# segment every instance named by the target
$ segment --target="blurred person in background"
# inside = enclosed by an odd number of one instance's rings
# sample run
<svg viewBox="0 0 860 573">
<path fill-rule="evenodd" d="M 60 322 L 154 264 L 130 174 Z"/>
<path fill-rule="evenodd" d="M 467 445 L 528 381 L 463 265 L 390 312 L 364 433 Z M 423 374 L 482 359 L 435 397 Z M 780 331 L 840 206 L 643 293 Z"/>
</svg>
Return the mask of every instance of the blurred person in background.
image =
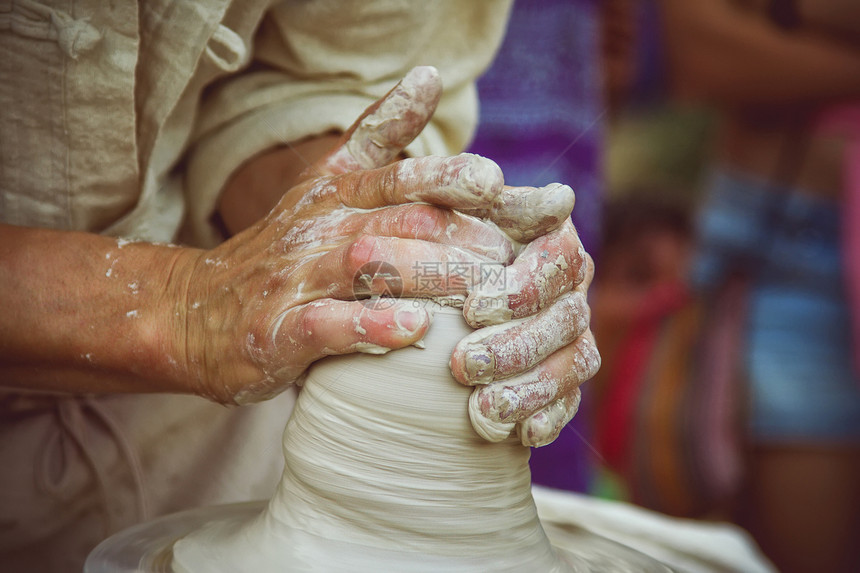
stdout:
<svg viewBox="0 0 860 573">
<path fill-rule="evenodd" d="M 704 315 L 716 315 L 693 297 L 688 284 L 692 231 L 692 211 L 701 193 L 713 129 L 713 112 L 705 106 L 679 102 L 668 97 L 659 8 L 655 3 L 636 0 L 608 0 L 601 5 L 601 23 L 604 99 L 608 115 L 604 172 L 606 191 L 602 220 L 601 254 L 592 294 L 593 328 L 605 360 L 592 385 L 592 433 L 601 461 L 591 489 L 600 496 L 627 500 L 671 515 L 698 517 L 722 505 L 737 490 L 737 461 L 708 453 L 702 437 L 722 436 L 731 417 L 711 408 L 710 420 L 720 420 L 719 424 L 691 422 L 710 395 L 725 393 L 723 385 L 703 382 L 700 375 L 707 366 L 699 355 L 716 354 L 708 360 L 725 360 L 725 352 L 697 351 L 707 325 L 698 325 Z M 668 403 L 660 397 L 667 386 L 670 394 L 684 396 Z M 730 452 L 738 452 L 734 434 Z M 674 345 L 675 350 L 668 356 L 664 348 Z"/>
<path fill-rule="evenodd" d="M 748 431 L 749 451 L 744 492 L 736 511 L 738 522 L 746 526 L 782 571 L 851 571 L 860 563 L 856 540 L 860 534 L 860 378 L 853 363 L 851 289 L 846 289 L 846 270 L 857 264 L 856 257 L 846 257 L 841 225 L 852 196 L 846 151 L 856 144 L 857 128 L 848 120 L 824 121 L 834 106 L 860 100 L 860 5 L 838 0 L 748 2 L 659 0 L 671 85 L 676 97 L 712 104 L 722 113 L 713 170 L 699 218 L 692 280 L 705 293 L 738 272 L 751 279 L 743 361 L 750 396 Z M 856 228 L 857 220 L 848 220 L 846 230 Z"/>
</svg>

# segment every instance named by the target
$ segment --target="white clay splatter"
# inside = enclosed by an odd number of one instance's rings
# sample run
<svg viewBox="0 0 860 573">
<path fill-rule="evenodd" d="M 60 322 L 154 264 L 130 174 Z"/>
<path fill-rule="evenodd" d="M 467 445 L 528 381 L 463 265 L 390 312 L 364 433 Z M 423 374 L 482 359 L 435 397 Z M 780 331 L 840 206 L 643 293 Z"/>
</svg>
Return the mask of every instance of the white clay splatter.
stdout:
<svg viewBox="0 0 860 573">
<path fill-rule="evenodd" d="M 503 178 L 500 168 L 492 161 L 480 156 L 465 153 L 451 158 L 447 158 L 431 156 L 404 160 L 397 164 L 397 175 L 403 181 L 432 179 L 437 185 L 418 185 L 416 190 L 405 193 L 406 200 L 414 201 L 426 201 L 433 204 L 469 209 L 482 208 L 492 204 L 503 186 Z"/>
<path fill-rule="evenodd" d="M 432 114 L 441 92 L 441 84 L 438 71 L 434 68 L 426 66 L 413 68 L 371 114 L 361 120 L 346 145 L 332 156 L 331 161 L 344 164 L 357 163 L 360 168 L 372 168 L 389 163 L 409 141 L 391 141 L 391 130 L 386 129 L 388 125 L 399 121 L 408 114 L 426 118 Z"/>
<path fill-rule="evenodd" d="M 388 353 L 391 349 L 376 344 L 365 342 L 358 342 L 349 346 L 349 350 L 368 354 L 380 355 Z"/>
<path fill-rule="evenodd" d="M 355 332 L 361 335 L 366 335 L 367 333 L 366 329 L 361 326 L 360 321 L 360 316 L 354 316 L 352 319 L 354 327 Z"/>
<path fill-rule="evenodd" d="M 228 263 L 219 259 L 210 257 L 204 260 L 205 264 L 212 266 L 218 267 L 229 268 Z"/>
<path fill-rule="evenodd" d="M 105 274 L 105 276 L 109 278 L 113 276 L 114 271 L 114 267 L 117 263 L 119 260 L 118 258 L 114 258 L 111 262 Z M 110 253 L 108 253 L 107 259 L 110 259 Z"/>
</svg>

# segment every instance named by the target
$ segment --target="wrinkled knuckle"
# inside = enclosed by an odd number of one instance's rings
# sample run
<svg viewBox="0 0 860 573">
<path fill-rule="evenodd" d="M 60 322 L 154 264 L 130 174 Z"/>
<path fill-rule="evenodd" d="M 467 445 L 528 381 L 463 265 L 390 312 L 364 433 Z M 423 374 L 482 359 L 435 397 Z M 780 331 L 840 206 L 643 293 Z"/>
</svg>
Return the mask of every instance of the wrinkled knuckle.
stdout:
<svg viewBox="0 0 860 573">
<path fill-rule="evenodd" d="M 409 160 L 403 160 L 395 168 L 384 168 L 376 172 L 378 176 L 376 183 L 376 188 L 380 196 L 386 204 L 391 205 L 399 204 L 398 195 L 398 191 L 400 187 L 400 182 L 401 172 L 403 168 L 403 164 Z"/>
<path fill-rule="evenodd" d="M 362 266 L 369 262 L 373 261 L 378 249 L 378 238 L 372 235 L 366 234 L 362 234 L 344 250 L 343 266 L 353 274 L 358 273 Z"/>
<path fill-rule="evenodd" d="M 281 322 L 281 316 L 277 316 L 273 317 L 267 316 L 265 320 L 261 319 L 252 323 L 249 330 L 248 339 L 248 348 L 249 354 L 254 361 L 258 362 L 262 360 L 273 351 L 276 344 L 275 339 L 277 336 Z"/>
<path fill-rule="evenodd" d="M 483 208 L 490 208 L 495 203 L 502 191 L 504 178 L 501 169 L 493 160 L 477 155 L 464 153 L 448 160 L 448 166 L 462 190 L 466 191 L 469 195 L 468 201 L 472 207 Z M 440 173 L 440 184 L 451 176 L 447 173 Z"/>
<path fill-rule="evenodd" d="M 338 200 L 343 204 L 348 205 L 352 203 L 351 199 L 358 196 L 365 180 L 366 174 L 357 177 L 354 173 L 351 173 L 333 177 L 322 183 L 324 189 L 330 189 L 335 192 Z M 330 191 L 325 194 L 332 193 Z"/>
<path fill-rule="evenodd" d="M 584 339 L 580 346 L 580 355 L 582 358 L 582 379 L 585 380 L 592 378 L 600 369 L 602 361 L 598 348 L 594 341 L 589 339 Z"/>
<path fill-rule="evenodd" d="M 430 205 L 418 204 L 413 204 L 404 209 L 401 215 L 400 226 L 404 233 L 418 237 L 426 237 L 429 239 L 435 238 L 441 231 L 441 227 L 445 227 L 445 215 L 443 211 Z"/>
<path fill-rule="evenodd" d="M 297 311 L 297 315 L 295 319 L 295 326 L 301 339 L 311 343 L 315 341 L 317 325 L 318 325 L 318 314 L 314 305 L 306 305 Z"/>
<path fill-rule="evenodd" d="M 581 268 L 580 273 L 577 278 L 580 283 L 584 283 L 586 290 L 594 278 L 595 266 L 594 261 L 590 254 L 580 245 L 579 250 L 579 255 L 581 262 Z"/>
<path fill-rule="evenodd" d="M 571 321 L 579 321 L 590 318 L 590 310 L 585 297 L 582 293 L 574 292 L 567 293 L 562 299 L 562 307 L 565 319 Z"/>
</svg>

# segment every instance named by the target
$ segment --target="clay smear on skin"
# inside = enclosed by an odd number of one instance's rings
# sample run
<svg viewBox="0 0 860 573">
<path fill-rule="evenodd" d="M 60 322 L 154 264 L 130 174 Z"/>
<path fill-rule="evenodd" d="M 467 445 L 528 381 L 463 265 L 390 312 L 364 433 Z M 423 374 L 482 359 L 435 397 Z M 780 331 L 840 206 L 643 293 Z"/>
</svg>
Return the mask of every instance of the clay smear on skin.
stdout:
<svg viewBox="0 0 860 573">
<path fill-rule="evenodd" d="M 513 413 L 534 412 L 556 398 L 562 388 L 585 381 L 593 376 L 599 368 L 600 358 L 589 331 L 575 342 L 572 350 L 573 364 L 566 372 L 563 381 L 556 380 L 547 369 L 546 362 L 525 374 L 505 381 L 493 383 L 478 389 L 480 409 L 481 413 L 493 420 L 507 422 Z"/>
<path fill-rule="evenodd" d="M 491 381 L 493 375 L 503 377 L 509 372 L 524 370 L 534 365 L 557 349 L 570 343 L 588 328 L 588 313 L 583 311 L 583 295 L 577 291 L 566 295 L 556 304 L 536 318 L 517 319 L 507 323 L 482 329 L 465 338 L 458 346 L 466 351 L 464 366 L 470 378 L 478 383 L 486 383 Z M 497 356 L 505 356 L 504 364 L 496 364 Z M 520 327 L 525 323 L 531 323 L 528 328 Z"/>
<path fill-rule="evenodd" d="M 416 131 L 432 114 L 435 109 L 440 94 L 438 72 L 432 68 L 417 68 L 410 71 L 374 111 L 362 120 L 356 128 L 345 147 L 354 160 L 363 168 L 371 168 L 388 163 L 407 145 Z"/>
<path fill-rule="evenodd" d="M 523 187 L 505 187 L 489 212 L 481 211 L 481 215 L 490 217 L 516 241 L 526 243 L 563 225 L 569 218 L 575 203 L 575 194 L 568 186 L 556 183 L 541 188 Z"/>
<path fill-rule="evenodd" d="M 346 221 L 355 215 L 379 211 L 382 209 L 362 209 L 347 207 L 340 207 L 326 213 L 310 218 L 297 221 L 286 230 L 279 241 L 279 246 L 285 253 L 298 247 L 303 247 L 303 256 L 327 251 L 330 246 L 351 230 L 349 225 L 345 225 Z M 288 219 L 295 217 L 295 213 L 290 213 Z M 299 210 L 297 205 L 294 211 Z"/>
<path fill-rule="evenodd" d="M 480 412 L 491 420 L 501 422 L 514 422 L 535 412 L 556 398 L 559 391 L 558 383 L 541 367 L 538 372 L 530 372 L 523 376 L 510 381 L 492 383 L 477 389 Z M 516 419 L 510 419 L 515 414 L 521 415 Z"/>
<path fill-rule="evenodd" d="M 519 429 L 521 441 L 525 446 L 538 447 L 546 444 L 552 441 L 575 415 L 578 411 L 581 393 L 577 392 L 572 395 L 565 396 L 551 403 L 546 407 L 531 417 L 524 420 Z"/>
<path fill-rule="evenodd" d="M 470 401 L 470 417 L 484 425 L 488 433 L 496 432 L 500 435 L 522 416 L 512 420 L 511 415 L 526 412 L 536 412 L 524 419 L 519 429 L 524 446 L 538 446 L 550 442 L 576 413 L 581 397 L 579 389 L 567 390 L 569 386 L 580 383 L 594 376 L 600 366 L 600 359 L 592 334 L 588 331 L 574 342 L 575 347 L 572 351 L 574 363 L 560 383 L 553 379 L 550 372 L 544 369 L 546 363 L 524 375 L 504 381 L 492 383 L 480 388 L 474 392 Z M 554 400 L 561 391 L 563 397 Z M 485 418 L 488 422 L 482 422 L 480 418 Z"/>
<path fill-rule="evenodd" d="M 422 201 L 437 205 L 460 209 L 479 208 L 494 203 L 503 185 L 503 177 L 500 169 L 493 161 L 474 154 L 464 153 L 453 157 L 440 157 L 432 156 L 403 160 L 397 164 L 397 176 L 404 182 L 413 181 L 412 190 L 404 194 L 408 201 Z"/>
<path fill-rule="evenodd" d="M 441 93 L 441 82 L 435 69 L 430 67 L 418 67 L 410 71 L 372 111 L 362 118 L 349 136 L 349 140 L 325 160 L 326 168 L 331 171 L 340 173 L 354 170 L 371 168 L 386 164 L 393 160 L 422 128 L 433 113 Z"/>
<path fill-rule="evenodd" d="M 251 387 L 237 393 L 233 398 L 236 403 L 243 403 L 254 402 L 280 390 L 273 390 L 272 385 L 277 383 L 279 387 L 285 386 L 294 381 L 300 369 L 288 366 L 273 375 L 267 373 L 264 379 Z M 390 352 L 392 348 L 365 341 L 356 341 L 341 351 L 332 348 L 324 347 L 320 351 L 322 355 L 333 355 L 353 352 L 380 355 Z M 282 324 L 290 312 L 297 311 L 298 306 L 283 312 L 277 317 L 272 326 L 268 337 L 272 348 L 277 348 L 279 335 Z M 265 352 L 260 343 L 257 343 L 254 336 L 249 334 L 246 343 L 249 353 L 258 360 L 264 360 Z M 351 320 L 354 332 L 363 336 L 367 334 L 367 329 L 361 325 L 361 320 L 367 309 L 363 308 L 359 315 L 353 316 Z M 414 333 L 401 324 L 395 312 L 394 322 L 403 334 L 410 335 Z M 332 303 L 324 301 L 313 301 L 306 304 L 315 307 L 321 307 Z M 419 319 L 417 329 L 421 328 L 430 317 L 428 312 L 424 319 Z M 298 341 L 288 335 L 289 342 L 294 345 L 298 345 Z M 414 345 L 424 348 L 419 339 Z M 308 330 L 305 335 L 312 336 L 312 331 Z M 257 395 L 258 390 L 266 393 L 264 395 Z"/>
<path fill-rule="evenodd" d="M 564 253 L 560 253 L 554 260 L 549 260 L 552 256 L 551 251 L 544 251 L 539 258 L 536 258 L 532 269 L 528 274 L 534 277 L 534 286 L 531 292 L 520 292 L 512 295 L 509 301 L 516 309 L 515 316 L 530 315 L 547 307 L 557 299 L 560 295 L 571 291 L 577 283 L 582 281 L 581 268 L 572 269 Z M 570 274 L 576 270 L 576 275 Z M 577 257 L 582 254 L 578 252 Z"/>
<path fill-rule="evenodd" d="M 548 314 L 532 320 L 539 321 L 540 328 L 519 329 L 517 335 L 511 334 L 494 336 L 492 342 L 497 354 L 507 357 L 506 363 L 512 364 L 509 368 L 520 370 L 533 365 L 560 347 L 569 343 L 587 329 L 587 315 L 576 311 L 583 306 L 577 299 L 583 297 L 578 292 L 567 295 L 554 306 L 547 310 Z"/>
<path fill-rule="evenodd" d="M 569 292 L 575 285 L 583 280 L 586 264 L 572 268 L 565 255 L 569 237 L 558 237 L 558 239 L 547 243 L 546 248 L 538 256 L 528 255 L 529 269 L 521 270 L 516 266 L 507 269 L 503 279 L 482 285 L 470 298 L 465 314 L 468 322 L 474 326 L 502 324 L 514 317 L 529 316 L 553 303 L 561 293 Z M 577 254 L 571 259 L 582 259 L 586 256 L 583 248 L 578 244 Z M 528 281 L 529 277 L 533 277 L 534 281 Z M 557 253 L 555 260 L 550 259 Z"/>
</svg>

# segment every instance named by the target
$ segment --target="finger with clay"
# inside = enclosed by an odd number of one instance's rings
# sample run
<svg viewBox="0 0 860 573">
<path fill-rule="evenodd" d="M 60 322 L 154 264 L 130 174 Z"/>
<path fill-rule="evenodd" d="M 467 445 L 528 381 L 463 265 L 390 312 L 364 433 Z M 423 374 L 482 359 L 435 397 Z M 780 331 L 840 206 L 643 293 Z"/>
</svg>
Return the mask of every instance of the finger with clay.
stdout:
<svg viewBox="0 0 860 573">
<path fill-rule="evenodd" d="M 493 221 L 512 239 L 521 243 L 529 242 L 561 227 L 569 217 L 574 205 L 575 197 L 573 190 L 567 185 L 555 183 L 540 188 L 505 186 L 489 206 L 470 209 L 464 212 Z"/>
<path fill-rule="evenodd" d="M 470 414 L 475 430 L 490 441 L 504 440 L 516 427 L 523 445 L 538 446 L 552 442 L 575 413 L 579 404 L 579 386 L 596 373 L 601 362 L 589 326 L 590 313 L 587 301 L 587 292 L 593 276 L 593 262 L 582 246 L 571 223 L 567 220 L 559 229 L 536 239 L 526 246 L 505 273 L 481 284 L 467 297 L 464 313 L 470 323 L 481 328 L 459 342 L 451 356 L 452 375 L 463 384 L 479 386 L 470 399 Z"/>
</svg>

